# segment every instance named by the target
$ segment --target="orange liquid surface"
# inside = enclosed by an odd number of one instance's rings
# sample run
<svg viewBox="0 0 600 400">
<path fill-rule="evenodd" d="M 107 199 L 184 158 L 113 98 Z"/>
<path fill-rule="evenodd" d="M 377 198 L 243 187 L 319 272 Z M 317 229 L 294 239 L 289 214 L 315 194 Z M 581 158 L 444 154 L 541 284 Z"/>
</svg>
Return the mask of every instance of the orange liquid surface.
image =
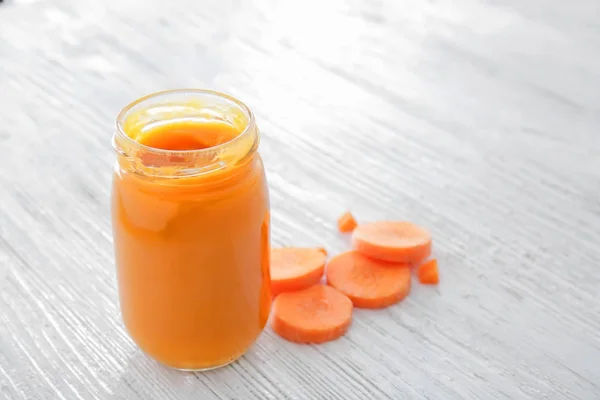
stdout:
<svg viewBox="0 0 600 400">
<path fill-rule="evenodd" d="M 125 324 L 134 341 L 150 356 L 169 366 L 182 369 L 203 369 L 223 365 L 241 356 L 257 338 L 266 324 L 270 310 L 269 245 L 269 207 L 268 192 L 261 157 L 256 153 L 249 159 L 227 169 L 189 177 L 172 179 L 140 177 L 124 168 L 116 167 L 113 182 L 113 229 L 121 308 Z M 214 122 L 174 122 L 142 131 L 126 132 L 130 137 L 147 146 L 170 150 L 185 150 L 207 148 L 226 142 L 240 134 L 238 129 L 225 123 Z"/>
<path fill-rule="evenodd" d="M 137 133 L 136 140 L 140 143 L 153 148 L 178 151 L 181 150 L 196 150 L 210 148 L 227 142 L 238 136 L 240 133 L 235 127 L 224 122 L 217 121 L 203 122 L 183 122 L 171 123 L 173 122 L 155 126 L 142 132 Z"/>
</svg>

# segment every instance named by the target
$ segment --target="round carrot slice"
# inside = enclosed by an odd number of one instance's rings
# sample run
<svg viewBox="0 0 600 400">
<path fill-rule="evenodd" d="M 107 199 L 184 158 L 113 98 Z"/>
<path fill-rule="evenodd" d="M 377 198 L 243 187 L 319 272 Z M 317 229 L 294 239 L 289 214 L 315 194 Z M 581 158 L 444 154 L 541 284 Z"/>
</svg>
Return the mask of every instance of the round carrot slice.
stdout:
<svg viewBox="0 0 600 400">
<path fill-rule="evenodd" d="M 397 264 L 380 261 L 367 257 L 356 251 L 348 251 L 332 258 L 328 263 L 326 275 L 328 284 L 332 286 L 350 298 L 355 306 L 361 308 L 383 308 L 398 302 L 407 296 L 410 292 L 411 280 L 410 268 L 405 264 Z"/>
<path fill-rule="evenodd" d="M 271 251 L 270 271 L 271 275 L 271 288 L 273 295 L 285 292 L 301 290 L 317 283 L 321 280 L 324 272 L 325 263 L 327 252 L 321 248 L 305 248 L 289 247 L 287 248 L 276 248 Z"/>
<path fill-rule="evenodd" d="M 332 287 L 319 284 L 297 292 L 283 293 L 274 300 L 273 311 L 272 328 L 279 335 L 287 340 L 299 343 L 322 343 L 336 339 L 345 334 L 351 323 L 353 305 L 349 298 Z"/>
<path fill-rule="evenodd" d="M 431 253 L 431 247 L 432 241 L 431 236 L 427 231 L 420 227 L 409 222 L 395 221 L 378 221 L 374 222 L 361 224 L 353 231 L 352 242 L 355 249 L 370 257 L 386 261 L 408 263 L 419 263 L 428 257 Z"/>
</svg>

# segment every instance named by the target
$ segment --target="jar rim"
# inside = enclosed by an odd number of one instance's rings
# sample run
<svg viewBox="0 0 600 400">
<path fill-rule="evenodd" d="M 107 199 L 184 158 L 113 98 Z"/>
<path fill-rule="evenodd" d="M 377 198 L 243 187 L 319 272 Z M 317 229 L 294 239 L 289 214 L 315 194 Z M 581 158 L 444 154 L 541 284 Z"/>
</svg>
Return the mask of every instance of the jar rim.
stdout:
<svg viewBox="0 0 600 400">
<path fill-rule="evenodd" d="M 170 89 L 151 93 L 137 99 L 123 107 L 117 116 L 116 121 L 116 131 L 120 139 L 123 139 L 130 146 L 137 150 L 141 150 L 167 156 L 172 155 L 200 156 L 212 153 L 235 144 L 243 139 L 254 130 L 255 124 L 255 116 L 246 104 L 234 97 L 221 92 L 207 89 L 185 88 L 187 89 Z M 240 108 L 248 116 L 248 122 L 241 133 L 229 141 L 210 147 L 203 149 L 181 150 L 168 150 L 147 146 L 131 138 L 125 131 L 123 127 L 127 114 L 135 107 L 146 101 L 166 95 L 174 95 L 176 94 L 188 94 L 209 95 L 230 101 Z"/>
</svg>

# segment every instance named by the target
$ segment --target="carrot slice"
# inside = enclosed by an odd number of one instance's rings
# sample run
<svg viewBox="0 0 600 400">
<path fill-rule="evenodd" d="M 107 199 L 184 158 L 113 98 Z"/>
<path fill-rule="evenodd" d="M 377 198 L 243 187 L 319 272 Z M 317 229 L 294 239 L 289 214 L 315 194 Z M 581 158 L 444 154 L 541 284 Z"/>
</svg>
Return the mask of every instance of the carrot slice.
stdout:
<svg viewBox="0 0 600 400">
<path fill-rule="evenodd" d="M 422 228 L 409 222 L 393 221 L 377 221 L 375 222 L 361 224 L 354 230 L 352 241 L 354 248 L 367 256 L 381 260 L 394 262 L 411 263 L 417 264 L 421 262 L 430 255 L 432 240 L 430 234 Z"/>
<path fill-rule="evenodd" d="M 299 343 L 322 343 L 336 339 L 345 334 L 351 323 L 353 305 L 349 298 L 335 289 L 325 285 L 318 284 L 297 292 L 283 293 L 276 298 L 274 302 L 272 325 L 273 330 L 279 335 L 287 340 Z"/>
<path fill-rule="evenodd" d="M 411 273 L 407 264 L 389 263 L 369 258 L 357 251 L 348 251 L 332 258 L 327 265 L 327 283 L 348 296 L 356 307 L 365 308 L 383 308 L 398 302 L 407 296 L 410 291 L 411 281 Z"/>
<path fill-rule="evenodd" d="M 276 248 L 271 250 L 270 273 L 271 271 L 271 290 L 274 295 L 284 292 L 300 290 L 306 288 L 319 282 L 323 276 L 326 257 L 326 251 L 322 248 L 307 248 L 290 247 L 286 248 Z"/>
<path fill-rule="evenodd" d="M 419 266 L 417 270 L 417 274 L 419 281 L 423 284 L 439 284 L 439 273 L 436 259 L 432 259 Z"/>
<path fill-rule="evenodd" d="M 338 226 L 338 230 L 343 233 L 347 233 L 352 231 L 356 228 L 357 224 L 356 220 L 350 212 L 345 212 L 345 213 L 341 215 L 337 222 Z"/>
</svg>

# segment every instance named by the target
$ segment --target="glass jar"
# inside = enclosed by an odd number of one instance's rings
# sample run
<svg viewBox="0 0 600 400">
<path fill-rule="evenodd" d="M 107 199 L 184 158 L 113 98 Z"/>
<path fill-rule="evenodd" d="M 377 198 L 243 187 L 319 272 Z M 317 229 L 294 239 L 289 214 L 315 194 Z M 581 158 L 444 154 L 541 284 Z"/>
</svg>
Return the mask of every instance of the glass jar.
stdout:
<svg viewBox="0 0 600 400">
<path fill-rule="evenodd" d="M 258 153 L 259 133 L 252 113 L 242 102 L 223 94 L 204 90 L 175 90 L 148 95 L 125 107 L 118 116 L 113 143 L 117 156 L 113 177 L 112 200 L 113 234 L 120 302 L 123 320 L 131 337 L 145 353 L 167 366 L 187 370 L 204 370 L 226 365 L 241 356 L 255 341 L 266 324 L 271 304 L 269 267 L 270 239 L 269 195 L 262 159 Z M 169 135 L 169 127 L 183 123 L 225 123 L 237 132 L 237 136 L 200 149 L 167 150 L 146 145 L 136 139 L 143 133 L 161 126 L 164 135 Z"/>
</svg>

